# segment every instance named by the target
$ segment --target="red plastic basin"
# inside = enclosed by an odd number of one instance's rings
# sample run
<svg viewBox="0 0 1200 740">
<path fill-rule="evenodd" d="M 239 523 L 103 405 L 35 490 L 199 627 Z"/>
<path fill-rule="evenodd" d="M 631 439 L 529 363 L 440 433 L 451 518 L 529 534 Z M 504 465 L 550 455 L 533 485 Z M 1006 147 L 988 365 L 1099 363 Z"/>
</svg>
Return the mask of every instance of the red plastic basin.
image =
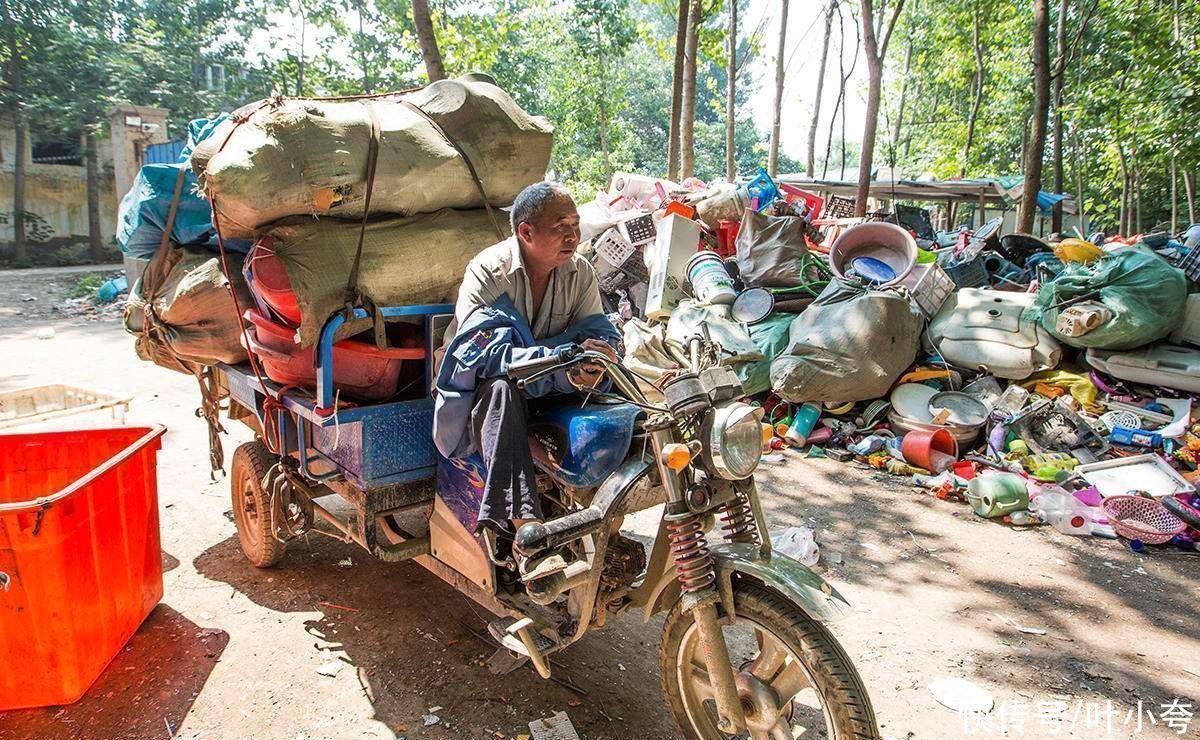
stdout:
<svg viewBox="0 0 1200 740">
<path fill-rule="evenodd" d="M 156 458 L 165 428 L 160 426 L 0 435 L 0 666 L 0 710 L 67 704 L 79 700 L 163 596 L 162 559 L 158 522 Z"/>
<path fill-rule="evenodd" d="M 301 321 L 301 313 L 284 264 L 272 251 L 273 239 L 267 235 L 257 241 L 247 256 L 249 262 L 252 279 L 250 288 L 269 307 L 293 326 L 298 326 Z"/>
<path fill-rule="evenodd" d="M 367 400 L 382 400 L 395 395 L 404 361 L 425 359 L 425 348 L 389 348 L 381 350 L 376 345 L 352 340 L 344 340 L 333 344 L 333 383 L 336 388 L 347 394 Z M 311 389 L 316 387 L 314 348 L 304 348 L 295 342 L 295 330 L 272 321 L 251 308 L 244 316 L 253 326 L 246 329 L 251 350 L 262 364 L 262 370 L 271 380 L 284 385 L 292 385 Z"/>
</svg>

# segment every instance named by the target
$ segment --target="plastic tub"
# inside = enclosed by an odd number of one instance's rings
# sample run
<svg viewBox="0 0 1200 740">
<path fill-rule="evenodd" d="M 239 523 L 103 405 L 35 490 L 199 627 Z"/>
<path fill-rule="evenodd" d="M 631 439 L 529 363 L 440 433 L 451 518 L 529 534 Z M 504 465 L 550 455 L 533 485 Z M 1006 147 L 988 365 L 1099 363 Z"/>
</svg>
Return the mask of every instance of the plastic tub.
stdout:
<svg viewBox="0 0 1200 740">
<path fill-rule="evenodd" d="M 404 360 L 424 360 L 426 356 L 424 348 L 394 348 L 380 349 L 373 344 L 349 340 L 334 343 L 332 372 L 334 387 L 348 394 L 367 400 L 382 400 L 395 395 Z M 247 327 L 248 349 L 255 354 L 262 364 L 263 371 L 271 380 L 284 385 L 293 385 L 311 389 L 316 387 L 315 353 L 313 348 L 305 348 L 294 342 L 295 330 L 271 321 L 251 308 L 244 316 L 253 326 Z"/>
<path fill-rule="evenodd" d="M 293 326 L 299 326 L 301 319 L 301 313 L 284 264 L 272 250 L 273 240 L 269 237 L 263 237 L 256 243 L 247 256 L 247 260 L 252 276 L 250 288 L 265 304 Z"/>
<path fill-rule="evenodd" d="M 0 600 L 0 672 L 0 711 L 72 703 L 83 695 L 163 596 L 162 561 L 158 522 L 156 458 L 165 428 L 158 426 L 0 435 Z"/>
<path fill-rule="evenodd" d="M 886 264 L 894 273 L 894 277 L 880 284 L 880 287 L 902 282 L 912 270 L 917 258 L 917 245 L 911 234 L 897 225 L 884 222 L 868 222 L 855 225 L 843 231 L 830 248 L 830 265 L 835 275 L 844 279 L 851 271 L 851 263 L 857 258 L 870 258 Z"/>
</svg>

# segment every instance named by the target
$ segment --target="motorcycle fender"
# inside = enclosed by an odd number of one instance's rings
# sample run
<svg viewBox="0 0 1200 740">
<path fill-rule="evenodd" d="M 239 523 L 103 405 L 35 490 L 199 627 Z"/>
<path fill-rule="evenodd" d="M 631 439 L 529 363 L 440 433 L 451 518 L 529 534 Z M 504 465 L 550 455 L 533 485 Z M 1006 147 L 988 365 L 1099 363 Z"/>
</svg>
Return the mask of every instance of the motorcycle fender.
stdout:
<svg viewBox="0 0 1200 740">
<path fill-rule="evenodd" d="M 736 543 L 714 545 L 711 549 L 723 605 L 728 613 L 732 612 L 734 573 L 749 578 L 782 595 L 798 605 L 810 616 L 820 622 L 835 622 L 850 612 L 850 604 L 830 584 L 798 561 L 783 555 L 762 556 L 756 545 Z M 643 616 L 646 621 L 655 613 L 670 606 L 678 596 L 679 591 L 673 566 L 661 576 Z"/>
</svg>

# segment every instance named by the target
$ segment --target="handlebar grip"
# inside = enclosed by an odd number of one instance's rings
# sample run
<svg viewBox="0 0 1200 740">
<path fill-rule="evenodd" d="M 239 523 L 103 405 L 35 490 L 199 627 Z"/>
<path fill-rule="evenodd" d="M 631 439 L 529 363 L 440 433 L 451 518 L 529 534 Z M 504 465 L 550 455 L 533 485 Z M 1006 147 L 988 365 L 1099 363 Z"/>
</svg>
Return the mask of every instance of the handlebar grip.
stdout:
<svg viewBox="0 0 1200 740">
<path fill-rule="evenodd" d="M 508 366 L 507 377 L 512 380 L 522 380 L 543 372 L 551 370 L 573 359 L 580 354 L 581 350 L 577 347 L 573 347 L 561 353 L 544 357 L 512 363 Z"/>
</svg>

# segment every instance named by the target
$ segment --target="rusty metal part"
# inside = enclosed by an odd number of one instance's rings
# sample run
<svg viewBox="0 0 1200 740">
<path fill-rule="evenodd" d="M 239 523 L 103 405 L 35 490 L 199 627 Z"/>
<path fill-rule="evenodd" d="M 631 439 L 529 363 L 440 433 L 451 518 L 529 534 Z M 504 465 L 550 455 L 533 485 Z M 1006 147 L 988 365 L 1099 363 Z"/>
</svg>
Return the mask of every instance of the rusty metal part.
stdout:
<svg viewBox="0 0 1200 740">
<path fill-rule="evenodd" d="M 722 530 L 726 540 L 732 543 L 758 544 L 756 523 L 753 510 L 749 499 L 743 494 L 737 493 L 733 499 L 722 505 L 719 515 Z"/>
<path fill-rule="evenodd" d="M 693 514 L 688 514 L 674 520 L 668 519 L 666 524 L 672 557 L 683 593 L 697 593 L 710 587 L 715 582 L 715 572 L 713 563 L 701 524 L 700 517 Z"/>
<path fill-rule="evenodd" d="M 696 625 L 703 658 L 714 694 L 718 717 L 718 730 L 734 735 L 747 725 L 737 688 L 735 674 L 716 608 L 719 599 L 716 592 L 697 598 L 690 610 Z"/>
</svg>

